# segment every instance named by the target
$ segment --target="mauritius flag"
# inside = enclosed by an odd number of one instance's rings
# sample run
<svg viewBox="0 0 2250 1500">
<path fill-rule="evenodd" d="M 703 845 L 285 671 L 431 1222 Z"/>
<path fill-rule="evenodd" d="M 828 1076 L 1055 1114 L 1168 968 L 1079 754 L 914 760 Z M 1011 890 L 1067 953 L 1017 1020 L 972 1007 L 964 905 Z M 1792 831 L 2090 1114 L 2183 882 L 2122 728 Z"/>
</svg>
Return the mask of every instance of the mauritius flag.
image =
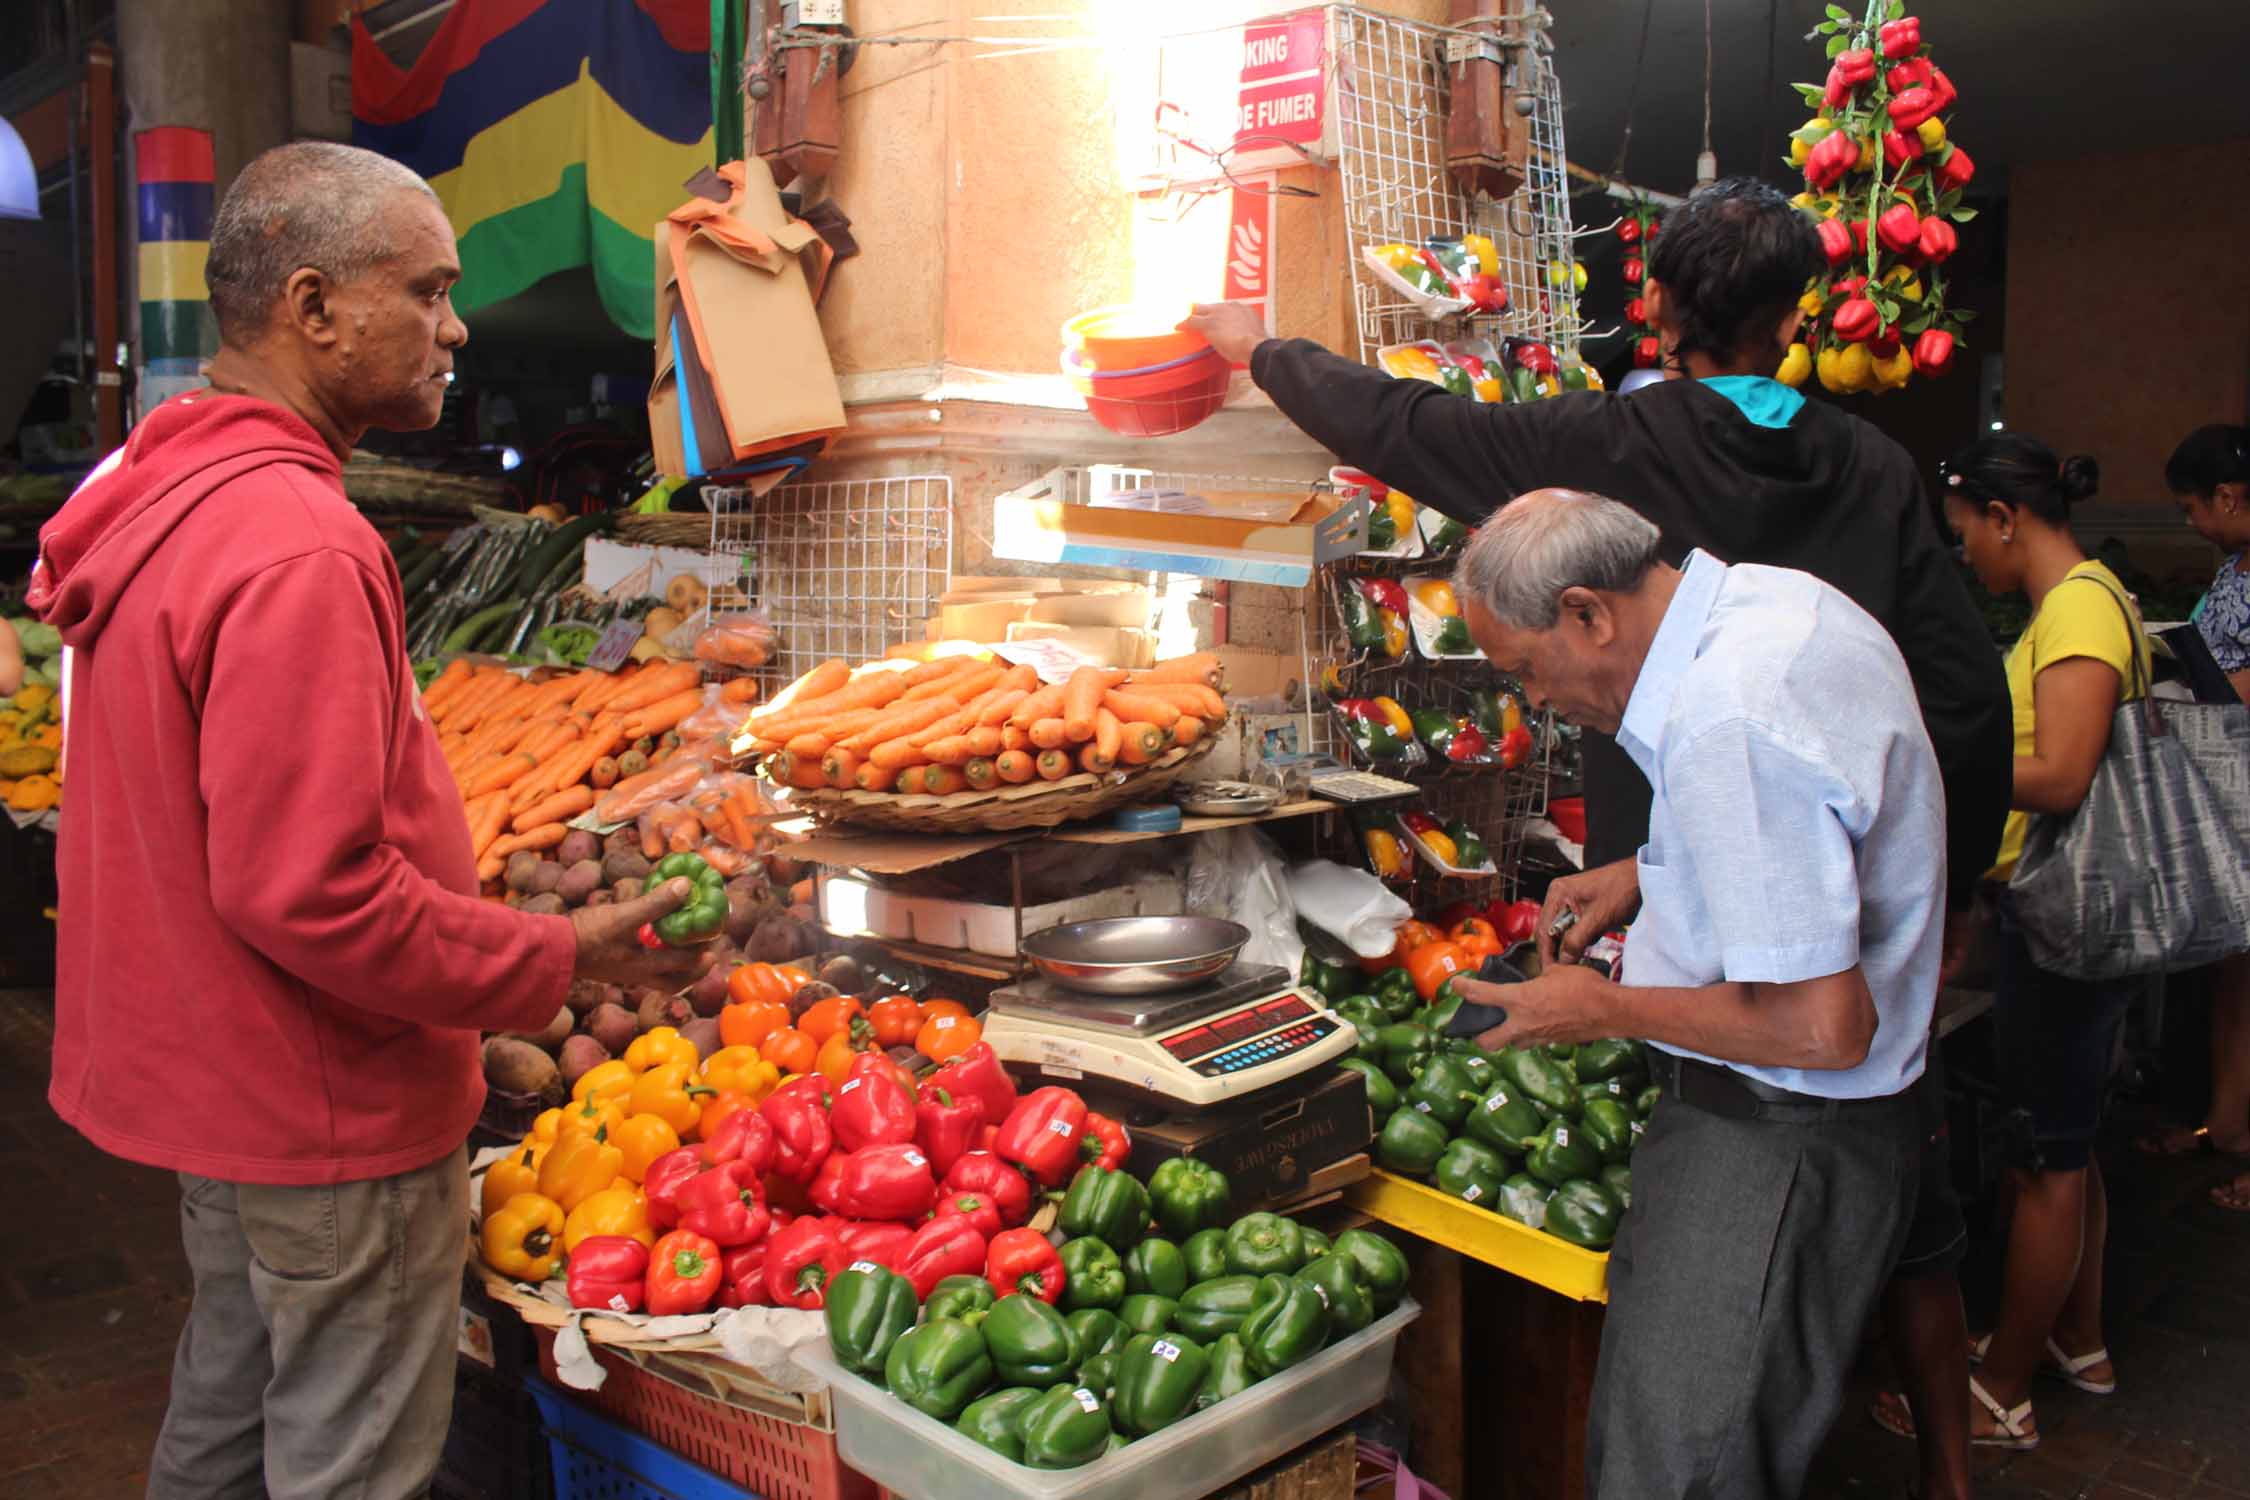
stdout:
<svg viewBox="0 0 2250 1500">
<path fill-rule="evenodd" d="M 653 334 L 653 228 L 685 195 L 683 183 L 712 161 L 711 0 L 459 0 L 410 70 L 393 64 L 354 15 L 352 84 L 355 143 L 414 167 L 439 194 L 458 237 L 464 274 L 453 299 L 462 313 L 515 295 L 556 271 L 590 264 L 605 308 L 618 327 L 643 339 Z"/>
</svg>

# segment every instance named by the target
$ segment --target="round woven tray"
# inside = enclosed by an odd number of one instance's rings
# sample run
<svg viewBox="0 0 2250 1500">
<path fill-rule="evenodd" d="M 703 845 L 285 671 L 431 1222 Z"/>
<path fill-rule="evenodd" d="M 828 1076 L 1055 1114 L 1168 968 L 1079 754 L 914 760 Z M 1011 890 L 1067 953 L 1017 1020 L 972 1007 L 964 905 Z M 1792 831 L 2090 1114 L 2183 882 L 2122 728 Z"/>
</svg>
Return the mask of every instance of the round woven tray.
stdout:
<svg viewBox="0 0 2250 1500">
<path fill-rule="evenodd" d="M 1207 738 L 1190 747 L 1173 750 L 1144 766 L 1097 775 L 1082 772 L 1050 782 L 1034 782 L 940 796 L 827 789 L 793 791 L 792 802 L 826 820 L 912 832 L 1005 831 L 1028 828 L 1047 828 L 1096 817 L 1118 807 L 1155 798 L 1194 767 L 1213 742 Z"/>
<path fill-rule="evenodd" d="M 625 541 L 645 545 L 703 548 L 710 544 L 712 519 L 707 512 L 650 514 L 627 513 L 618 519 L 618 532 Z"/>
</svg>

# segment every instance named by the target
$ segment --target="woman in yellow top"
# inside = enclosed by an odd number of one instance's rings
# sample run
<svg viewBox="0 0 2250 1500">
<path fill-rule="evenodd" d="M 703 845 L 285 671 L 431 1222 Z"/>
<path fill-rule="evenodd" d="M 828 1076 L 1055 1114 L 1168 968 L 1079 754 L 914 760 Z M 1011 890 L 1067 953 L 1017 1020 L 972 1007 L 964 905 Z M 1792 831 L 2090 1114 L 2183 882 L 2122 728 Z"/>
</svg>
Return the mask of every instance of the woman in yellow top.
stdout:
<svg viewBox="0 0 2250 1500">
<path fill-rule="evenodd" d="M 2010 1174 L 2015 1199 L 1999 1318 L 1993 1332 L 1974 1346 L 1982 1368 L 1971 1381 L 1974 1443 L 2024 1450 L 2039 1442 L 2029 1397 L 2033 1372 L 2043 1366 L 2093 1395 L 2116 1389 L 2100 1323 L 2107 1198 L 2091 1151 L 2110 1065 L 2133 990 L 2061 977 L 2035 966 L 2007 902 L 2005 881 L 2022 851 L 2031 814 L 2069 817 L 2086 798 L 2120 702 L 2138 696 L 2147 680 L 2148 648 L 2124 587 L 2104 565 L 2088 560 L 2068 528 L 2069 506 L 2095 493 L 2099 472 L 2091 457 L 2058 458 L 2047 446 L 2025 436 L 1995 433 L 1960 452 L 1943 469 L 1945 514 L 1979 580 L 1994 594 L 2024 593 L 2034 607 L 2029 626 L 2005 659 L 2014 719 L 2013 809 L 1988 886 L 1997 919 L 1995 1039 L 2003 1086 L 2032 1122 L 2031 1158 Z"/>
</svg>

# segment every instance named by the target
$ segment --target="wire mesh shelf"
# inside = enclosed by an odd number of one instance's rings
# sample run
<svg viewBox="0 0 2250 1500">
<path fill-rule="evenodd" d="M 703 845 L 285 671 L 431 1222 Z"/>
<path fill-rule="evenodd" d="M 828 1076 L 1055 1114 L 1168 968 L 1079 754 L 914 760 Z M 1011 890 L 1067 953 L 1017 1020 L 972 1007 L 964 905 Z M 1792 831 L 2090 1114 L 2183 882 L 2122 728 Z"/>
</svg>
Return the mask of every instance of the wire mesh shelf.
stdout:
<svg viewBox="0 0 2250 1500">
<path fill-rule="evenodd" d="M 924 621 L 935 614 L 950 573 L 953 515 L 952 482 L 942 475 L 785 484 L 755 501 L 746 489 L 716 488 L 704 491 L 711 511 L 709 599 L 712 613 L 764 609 L 777 635 L 775 656 L 759 674 L 770 683 L 786 683 L 828 658 L 855 662 L 881 656 L 888 646 L 918 637 Z"/>
</svg>

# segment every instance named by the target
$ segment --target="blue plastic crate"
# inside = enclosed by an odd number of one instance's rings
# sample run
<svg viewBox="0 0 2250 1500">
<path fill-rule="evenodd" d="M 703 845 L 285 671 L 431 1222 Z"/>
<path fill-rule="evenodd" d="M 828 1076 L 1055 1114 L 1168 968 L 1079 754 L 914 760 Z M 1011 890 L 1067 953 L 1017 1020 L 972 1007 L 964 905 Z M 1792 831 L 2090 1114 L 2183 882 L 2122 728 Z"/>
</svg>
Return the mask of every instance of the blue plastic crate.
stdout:
<svg viewBox="0 0 2250 1500">
<path fill-rule="evenodd" d="M 550 1450 L 555 1500 L 759 1500 L 756 1496 L 650 1440 L 615 1424 L 571 1400 L 563 1391 L 535 1375 L 527 1375 L 524 1384 L 540 1409 Z"/>
</svg>

